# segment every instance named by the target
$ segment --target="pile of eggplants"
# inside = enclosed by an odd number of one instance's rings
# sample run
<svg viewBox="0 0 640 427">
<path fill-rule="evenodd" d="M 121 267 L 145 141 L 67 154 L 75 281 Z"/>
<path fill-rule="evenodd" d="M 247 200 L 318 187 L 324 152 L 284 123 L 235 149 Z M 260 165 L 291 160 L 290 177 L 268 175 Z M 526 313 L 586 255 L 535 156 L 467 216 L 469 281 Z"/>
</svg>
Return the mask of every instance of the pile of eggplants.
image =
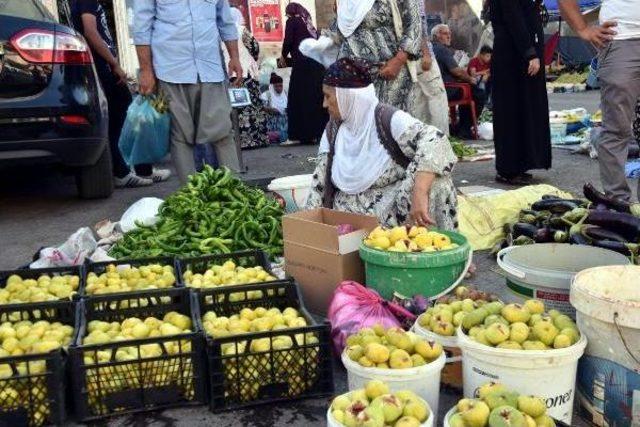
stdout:
<svg viewBox="0 0 640 427">
<path fill-rule="evenodd" d="M 609 249 L 635 259 L 640 247 L 640 204 L 633 204 L 609 197 L 595 188 L 590 182 L 584 185 L 584 199 L 563 199 L 553 195 L 546 195 L 519 214 L 518 222 L 505 225 L 506 238 L 494 248 L 494 252 L 508 246 L 555 242 L 588 245 Z"/>
</svg>

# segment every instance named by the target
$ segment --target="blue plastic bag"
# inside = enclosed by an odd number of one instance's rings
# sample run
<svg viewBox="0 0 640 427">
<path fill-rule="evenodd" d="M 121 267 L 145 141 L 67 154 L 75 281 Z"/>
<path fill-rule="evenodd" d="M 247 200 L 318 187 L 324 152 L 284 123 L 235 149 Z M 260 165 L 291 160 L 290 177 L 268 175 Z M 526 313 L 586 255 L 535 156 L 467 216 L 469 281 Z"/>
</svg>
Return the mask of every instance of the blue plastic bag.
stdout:
<svg viewBox="0 0 640 427">
<path fill-rule="evenodd" d="M 151 103 L 151 98 L 138 95 L 134 99 L 127 111 L 126 119 L 120 136 L 118 145 L 125 162 L 130 166 L 157 162 L 163 159 L 169 151 L 170 119 L 168 112 L 161 113 L 156 110 Z"/>
</svg>

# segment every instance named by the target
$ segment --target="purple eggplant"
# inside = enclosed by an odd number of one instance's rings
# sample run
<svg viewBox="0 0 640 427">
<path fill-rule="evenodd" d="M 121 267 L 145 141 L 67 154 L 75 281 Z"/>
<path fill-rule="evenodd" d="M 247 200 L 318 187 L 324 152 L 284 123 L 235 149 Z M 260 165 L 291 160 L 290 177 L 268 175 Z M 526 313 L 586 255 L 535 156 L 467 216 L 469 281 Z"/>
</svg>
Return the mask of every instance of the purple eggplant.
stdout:
<svg viewBox="0 0 640 427">
<path fill-rule="evenodd" d="M 609 240 L 593 240 L 592 246 L 598 247 L 614 251 L 622 254 L 626 256 L 633 256 L 637 255 L 639 246 L 636 244 L 625 243 L 617 241 Z"/>
<path fill-rule="evenodd" d="M 537 230 L 533 237 L 533 238 L 536 243 L 544 243 L 553 242 L 554 240 L 554 232 L 551 228 L 547 227 L 545 227 Z"/>
<path fill-rule="evenodd" d="M 591 245 L 591 240 L 590 240 L 585 237 L 580 233 L 576 233 L 578 234 L 571 234 L 569 238 L 569 242 L 572 244 L 583 245 Z"/>
<path fill-rule="evenodd" d="M 588 238 L 595 240 L 603 240 L 614 241 L 622 243 L 628 243 L 627 239 L 617 233 L 598 226 L 589 225 L 583 229 L 583 235 Z"/>
<path fill-rule="evenodd" d="M 533 238 L 536 233 L 539 229 L 537 227 L 531 224 L 525 223 L 519 222 L 521 223 L 515 223 L 511 228 L 511 235 L 515 238 L 522 236 L 527 236 L 525 237 Z"/>
<path fill-rule="evenodd" d="M 597 211 L 591 210 L 585 222 L 588 224 L 596 225 L 616 233 L 620 235 L 630 242 L 638 242 L 640 239 L 640 218 L 634 216 L 630 214 L 626 213 L 607 211 Z"/>
<path fill-rule="evenodd" d="M 640 204 L 633 204 L 627 201 L 608 196 L 594 187 L 592 183 L 586 183 L 583 188 L 584 196 L 596 205 L 603 204 L 612 209 L 618 212 L 625 213 L 629 213 L 636 217 L 640 217 Z"/>
<path fill-rule="evenodd" d="M 570 211 L 578 207 L 578 205 L 572 201 L 568 201 L 560 199 L 556 200 L 552 199 L 548 199 L 546 200 L 541 200 L 534 203 L 531 207 L 532 210 L 539 211 L 548 211 L 552 213 L 558 213 L 562 214 L 566 212 Z"/>
</svg>

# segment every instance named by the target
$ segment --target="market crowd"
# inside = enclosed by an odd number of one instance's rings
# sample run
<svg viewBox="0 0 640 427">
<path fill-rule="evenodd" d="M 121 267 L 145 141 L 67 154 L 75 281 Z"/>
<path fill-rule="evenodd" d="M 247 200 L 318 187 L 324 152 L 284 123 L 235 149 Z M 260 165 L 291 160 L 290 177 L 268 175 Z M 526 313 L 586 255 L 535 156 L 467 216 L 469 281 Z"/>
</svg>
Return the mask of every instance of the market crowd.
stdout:
<svg viewBox="0 0 640 427">
<path fill-rule="evenodd" d="M 425 19 L 425 2 L 421 0 L 340 0 L 335 4 L 336 20 L 330 27 L 318 32 L 307 9 L 292 1 L 286 8 L 287 20 L 281 58 L 276 62 L 260 58 L 260 47 L 239 10 L 231 7 L 227 0 L 134 1 L 133 34 L 139 61 L 139 93 L 146 96 L 161 92 L 169 98 L 171 122 L 170 151 L 179 178 L 183 183 L 205 163 L 240 170 L 239 154 L 234 137 L 235 131 L 243 149 L 275 144 L 319 144 L 319 157 L 307 206 L 324 206 L 348 211 L 375 214 L 383 224 L 392 225 L 412 221 L 451 230 L 457 226 L 456 194 L 451 175 L 457 160 L 448 139 L 451 134 L 467 139 L 477 136 L 477 120 L 485 108 L 492 110 L 496 159 L 496 181 L 521 186 L 532 182 L 531 171 L 551 168 L 552 162 L 544 57 L 545 6 L 542 0 L 484 0 L 483 17 L 493 27 L 493 44 L 480 43 L 471 60 L 462 62 L 452 45 L 452 29 L 443 23 L 428 29 Z M 579 36 L 599 48 L 599 76 L 602 87 L 603 132 L 597 147 L 603 186 L 608 195 L 628 200 L 632 195 L 624 173 L 636 103 L 640 95 L 640 0 L 602 0 L 599 25 L 588 26 L 575 0 L 559 0 L 564 17 Z M 120 68 L 103 9 L 98 0 L 73 0 L 75 22 L 90 44 L 109 104 L 111 152 L 117 186 L 147 185 L 168 179 L 170 172 L 147 164 L 129 166 L 122 159 L 117 142 L 131 97 L 125 72 Z M 237 130 L 233 130 L 229 86 L 247 91 L 251 104 L 237 108 Z M 288 88 L 277 67 L 292 67 Z"/>
</svg>

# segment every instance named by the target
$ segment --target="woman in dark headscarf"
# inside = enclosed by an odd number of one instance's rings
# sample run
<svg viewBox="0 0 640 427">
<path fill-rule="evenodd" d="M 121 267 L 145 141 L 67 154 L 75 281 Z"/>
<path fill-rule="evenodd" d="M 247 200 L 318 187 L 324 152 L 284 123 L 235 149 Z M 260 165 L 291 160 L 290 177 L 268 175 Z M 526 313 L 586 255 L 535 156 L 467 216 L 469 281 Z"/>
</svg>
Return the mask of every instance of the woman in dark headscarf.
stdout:
<svg viewBox="0 0 640 427">
<path fill-rule="evenodd" d="M 359 59 L 342 58 L 329 67 L 324 80 L 324 104 L 332 117 L 320 142 L 319 161 L 313 176 L 312 187 L 305 207 L 313 208 L 322 206 L 343 211 L 375 215 L 381 224 L 392 226 L 412 222 L 421 225 L 435 225 L 441 229 L 452 230 L 457 228 L 457 206 L 456 193 L 451 174 L 457 159 L 446 136 L 434 127 L 423 123 L 409 114 L 379 101 L 370 73 L 370 64 Z"/>
<path fill-rule="evenodd" d="M 532 177 L 527 171 L 535 169 L 550 169 L 552 161 L 549 124 L 549 114 L 546 88 L 544 64 L 541 64 L 544 49 L 543 16 L 544 8 L 542 0 L 485 0 L 485 15 L 490 18 L 495 36 L 491 70 L 492 86 L 494 139 L 496 155 L 496 181 L 514 185 L 527 185 Z"/>
<path fill-rule="evenodd" d="M 300 53 L 299 46 L 302 40 L 309 38 L 317 38 L 318 34 L 312 23 L 310 14 L 304 7 L 297 3 L 290 3 L 285 10 L 288 19 L 286 25 L 282 54 L 283 59 L 291 58 L 292 70 L 288 93 L 288 105 L 287 109 L 289 142 L 284 144 L 293 143 L 316 143 L 319 139 L 327 122 L 328 118 L 326 111 L 322 108 L 322 81 L 324 73 L 324 69 L 322 65 Z"/>
</svg>

